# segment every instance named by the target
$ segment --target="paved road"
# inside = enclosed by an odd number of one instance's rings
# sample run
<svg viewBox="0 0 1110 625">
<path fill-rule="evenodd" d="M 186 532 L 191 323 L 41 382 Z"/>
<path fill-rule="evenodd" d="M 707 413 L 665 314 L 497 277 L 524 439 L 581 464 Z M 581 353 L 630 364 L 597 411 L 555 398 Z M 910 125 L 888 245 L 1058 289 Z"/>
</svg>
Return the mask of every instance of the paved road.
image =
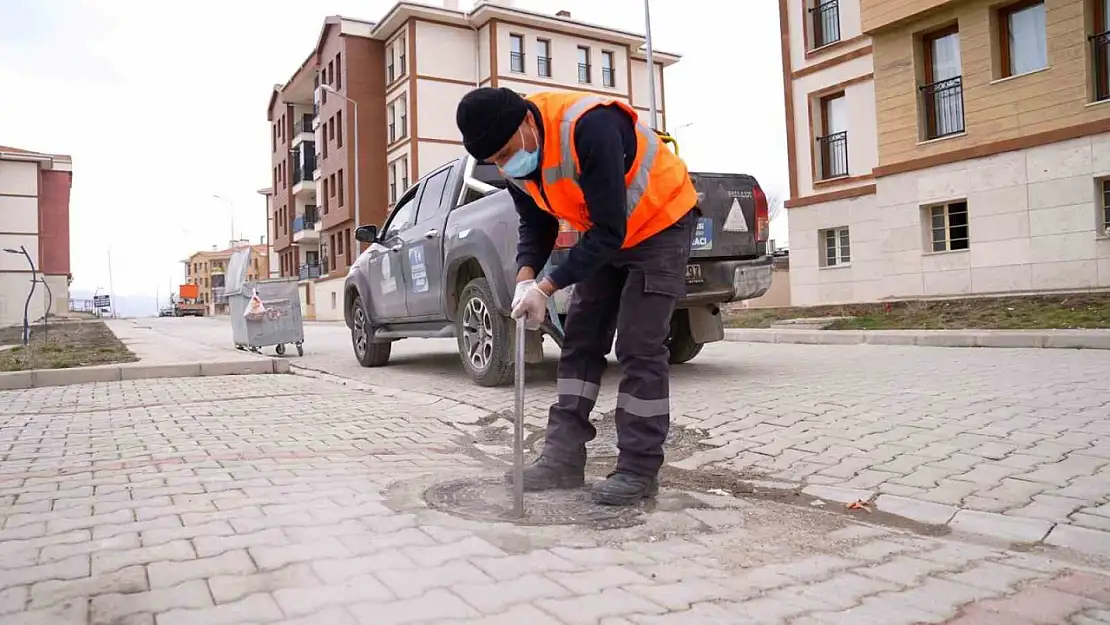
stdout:
<svg viewBox="0 0 1110 625">
<path fill-rule="evenodd" d="M 240 623 L 320 624 L 671 625 L 978 623 L 1085 625 L 1110 622 L 1110 578 L 1048 548 L 1020 553 L 857 522 L 842 511 L 725 496 L 708 491 L 667 489 L 642 524 L 616 531 L 577 526 L 527 526 L 462 519 L 430 508 L 421 497 L 426 487 L 447 480 L 501 470 L 496 457 L 465 441 L 452 400 L 296 376 L 272 375 L 138 381 L 0 392 L 0 622 L 4 625 L 214 625 Z M 396 368 L 397 376 L 413 368 L 447 368 L 440 358 Z M 720 355 L 711 353 L 701 370 L 724 366 Z M 749 372 L 743 377 L 774 382 L 775 374 Z M 421 388 L 438 387 L 423 375 Z"/>
<path fill-rule="evenodd" d="M 1013 517 L 1019 536 L 1045 536 L 1055 523 L 1110 532 L 1110 352 L 1099 350 L 973 349 L 871 346 L 822 346 L 719 343 L 708 346 L 695 361 L 675 368 L 672 388 L 675 423 L 693 431 L 704 447 L 675 463 L 685 469 L 721 467 L 773 479 L 847 488 L 846 495 L 879 493 Z M 465 379 L 451 340 L 409 340 L 396 343 L 390 367 L 364 370 L 353 359 L 345 326 L 320 322 L 306 327 L 306 354 L 297 364 L 352 379 L 440 395 L 495 412 L 512 409 L 512 390 L 480 388 Z M 226 319 L 157 319 L 143 322 L 157 332 L 231 350 Z M 529 369 L 528 421 L 533 428 L 542 428 L 554 390 L 556 351 L 549 345 L 547 362 Z M 1087 535 L 1081 531 L 1061 538 L 1086 544 L 1110 556 L 1106 535 Z M 615 408 L 616 364 L 607 375 L 598 412 Z M 992 517 L 972 522 L 1004 526 L 1008 521 Z"/>
</svg>

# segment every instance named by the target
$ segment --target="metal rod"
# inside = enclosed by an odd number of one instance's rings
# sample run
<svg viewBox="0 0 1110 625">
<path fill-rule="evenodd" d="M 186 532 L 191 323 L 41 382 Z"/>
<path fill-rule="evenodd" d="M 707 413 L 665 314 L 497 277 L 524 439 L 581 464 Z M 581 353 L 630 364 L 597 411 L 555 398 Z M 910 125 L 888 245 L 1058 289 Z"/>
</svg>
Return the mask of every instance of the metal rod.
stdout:
<svg viewBox="0 0 1110 625">
<path fill-rule="evenodd" d="M 650 100 L 649 108 L 650 122 L 653 129 L 659 130 L 657 116 L 656 97 L 655 74 L 655 66 L 653 58 L 653 50 L 651 30 L 651 24 L 649 0 L 644 0 L 644 6 L 646 50 L 646 57 L 648 69 L 649 96 Z"/>
<path fill-rule="evenodd" d="M 514 431 L 513 513 L 516 518 L 523 518 L 524 514 L 523 493 L 523 443 L 524 383 L 525 378 L 524 367 L 524 357 L 525 327 L 523 319 L 517 319 L 515 347 L 515 398 Z"/>
</svg>

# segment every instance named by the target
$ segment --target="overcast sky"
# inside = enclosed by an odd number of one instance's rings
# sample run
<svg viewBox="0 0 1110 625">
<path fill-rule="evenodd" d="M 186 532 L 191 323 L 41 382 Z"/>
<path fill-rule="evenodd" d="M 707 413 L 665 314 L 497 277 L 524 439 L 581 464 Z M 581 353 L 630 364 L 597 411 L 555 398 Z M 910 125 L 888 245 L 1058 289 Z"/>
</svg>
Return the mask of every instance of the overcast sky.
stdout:
<svg viewBox="0 0 1110 625">
<path fill-rule="evenodd" d="M 271 168 L 266 104 L 273 84 L 286 81 L 315 44 L 324 16 L 338 14 L 377 21 L 395 2 L 387 0 L 0 0 L 0 145 L 73 155 L 75 172 L 71 208 L 72 288 L 86 290 L 108 285 L 109 250 L 116 295 L 164 295 L 182 279 L 181 260 L 194 250 L 226 245 L 231 235 L 231 209 L 211 196 L 222 195 L 233 205 L 235 232 L 256 241 L 266 230 L 264 200 L 255 191 L 269 185 Z M 669 127 L 692 123 L 678 132 L 682 154 L 692 170 L 751 173 L 768 192 L 786 198 L 788 186 L 777 4 L 771 0 L 652 0 L 654 47 L 685 57 L 665 74 Z M 517 6 L 551 14 L 565 8 L 580 20 L 643 33 L 643 0 L 516 0 Z M 780 241 L 787 238 L 783 219 L 772 230 Z"/>
</svg>

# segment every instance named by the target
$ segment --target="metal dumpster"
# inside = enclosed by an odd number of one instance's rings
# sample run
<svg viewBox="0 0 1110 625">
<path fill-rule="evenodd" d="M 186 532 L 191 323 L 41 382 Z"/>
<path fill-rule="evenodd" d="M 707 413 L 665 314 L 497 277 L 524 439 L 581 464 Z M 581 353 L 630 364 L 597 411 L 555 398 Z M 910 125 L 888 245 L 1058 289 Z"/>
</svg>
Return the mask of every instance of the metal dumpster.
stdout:
<svg viewBox="0 0 1110 625">
<path fill-rule="evenodd" d="M 278 356 L 285 355 L 286 344 L 295 345 L 299 356 L 303 356 L 304 331 L 297 278 L 268 279 L 251 282 L 245 281 L 250 252 L 249 248 L 234 254 L 229 262 L 225 292 L 228 299 L 234 344 L 239 349 L 258 353 L 262 347 L 273 345 Z"/>
</svg>

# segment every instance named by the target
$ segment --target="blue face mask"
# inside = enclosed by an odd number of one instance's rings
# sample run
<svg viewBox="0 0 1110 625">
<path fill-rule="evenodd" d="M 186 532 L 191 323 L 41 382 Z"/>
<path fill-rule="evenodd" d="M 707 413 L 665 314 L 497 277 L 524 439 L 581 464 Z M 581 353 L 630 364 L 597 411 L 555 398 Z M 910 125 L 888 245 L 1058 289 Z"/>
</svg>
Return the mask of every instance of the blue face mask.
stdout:
<svg viewBox="0 0 1110 625">
<path fill-rule="evenodd" d="M 528 151 L 523 147 L 512 155 L 501 168 L 504 173 L 513 178 L 524 178 L 536 170 L 538 166 L 539 153 L 538 148 L 532 151 Z M 533 129 L 533 134 L 535 138 L 538 147 L 538 140 Z M 521 134 L 522 143 L 523 145 L 523 137 Z"/>
</svg>

